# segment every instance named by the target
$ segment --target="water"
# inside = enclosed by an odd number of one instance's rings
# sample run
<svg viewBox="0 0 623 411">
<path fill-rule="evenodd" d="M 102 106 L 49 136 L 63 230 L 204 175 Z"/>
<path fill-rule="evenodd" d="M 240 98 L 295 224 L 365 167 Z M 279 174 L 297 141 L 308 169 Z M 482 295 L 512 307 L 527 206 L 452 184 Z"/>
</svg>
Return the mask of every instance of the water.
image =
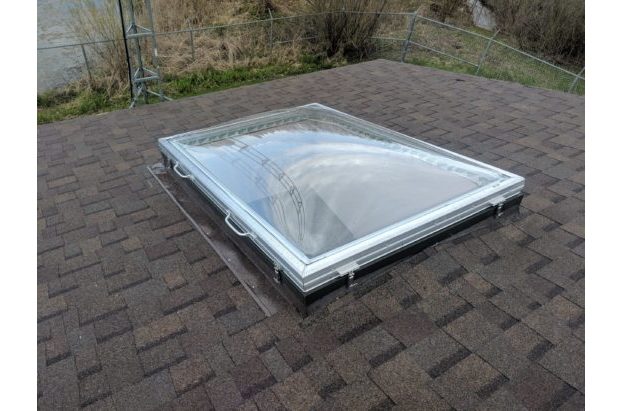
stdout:
<svg viewBox="0 0 623 411">
<path fill-rule="evenodd" d="M 72 47 L 37 51 L 37 87 L 38 93 L 64 85 L 80 76 L 85 69 L 80 47 Z M 71 31 L 68 24 L 71 16 L 69 8 L 73 2 L 65 0 L 37 0 L 37 47 L 41 47 L 75 43 L 79 41 Z"/>
</svg>

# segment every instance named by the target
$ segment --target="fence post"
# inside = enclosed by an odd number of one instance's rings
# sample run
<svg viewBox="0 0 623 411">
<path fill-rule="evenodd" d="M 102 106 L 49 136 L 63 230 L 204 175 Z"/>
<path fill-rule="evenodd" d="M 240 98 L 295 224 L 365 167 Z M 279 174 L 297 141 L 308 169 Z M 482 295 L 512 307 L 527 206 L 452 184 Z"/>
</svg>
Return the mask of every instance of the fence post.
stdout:
<svg viewBox="0 0 623 411">
<path fill-rule="evenodd" d="M 413 14 L 409 24 L 407 36 L 405 38 L 402 49 L 401 57 L 400 61 L 403 62 L 405 58 L 408 51 L 408 47 L 409 47 L 413 31 L 414 31 L 415 24 L 417 17 L 417 9 Z"/>
<path fill-rule="evenodd" d="M 195 55 L 194 36 L 192 27 L 189 31 L 190 37 L 191 55 L 192 60 L 194 61 L 195 59 Z"/>
<path fill-rule="evenodd" d="M 270 18 L 270 25 L 269 38 L 270 52 L 272 56 L 273 46 L 273 16 L 270 8 L 268 8 L 268 10 Z"/>
<path fill-rule="evenodd" d="M 479 60 L 479 62 L 475 75 L 478 75 L 487 55 L 493 41 L 496 36 L 499 32 L 499 29 L 494 32 L 494 33 L 489 39 L 485 48 Z"/>
<path fill-rule="evenodd" d="M 81 49 L 83 56 L 89 79 L 89 84 L 90 82 L 91 87 L 93 87 L 93 80 L 89 64 L 85 50 L 84 45 L 85 44 L 80 44 Z"/>
<path fill-rule="evenodd" d="M 572 92 L 576 85 L 580 77 L 584 72 L 585 71 L 585 67 L 583 67 L 581 71 L 577 73 L 575 77 L 568 90 L 568 92 Z"/>
</svg>

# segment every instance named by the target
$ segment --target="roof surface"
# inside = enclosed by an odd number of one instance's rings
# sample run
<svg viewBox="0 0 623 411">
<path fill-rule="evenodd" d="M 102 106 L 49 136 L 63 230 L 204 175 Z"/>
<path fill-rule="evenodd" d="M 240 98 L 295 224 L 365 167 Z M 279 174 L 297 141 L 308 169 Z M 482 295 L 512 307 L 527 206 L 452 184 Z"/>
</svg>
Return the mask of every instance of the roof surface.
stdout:
<svg viewBox="0 0 623 411">
<path fill-rule="evenodd" d="M 98 407 L 124 409 L 232 408 L 259 409 L 357 409 L 378 408 L 493 409 L 584 408 L 584 101 L 582 97 L 381 60 L 175 101 L 46 125 L 38 127 L 38 399 L 40 408 Z M 288 307 L 267 318 L 235 277 L 151 177 L 145 167 L 160 160 L 156 139 L 273 109 L 295 106 L 315 101 L 525 176 L 526 194 L 519 213 L 488 220 L 393 267 L 389 280 L 366 293 L 351 293 L 305 319 Z"/>
</svg>

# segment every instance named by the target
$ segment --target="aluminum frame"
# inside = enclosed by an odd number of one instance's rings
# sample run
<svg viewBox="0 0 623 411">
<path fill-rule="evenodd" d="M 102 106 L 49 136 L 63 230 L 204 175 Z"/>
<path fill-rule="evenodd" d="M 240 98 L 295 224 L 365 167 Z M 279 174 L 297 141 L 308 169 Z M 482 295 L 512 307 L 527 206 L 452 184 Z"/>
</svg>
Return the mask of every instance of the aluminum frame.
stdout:
<svg viewBox="0 0 623 411">
<path fill-rule="evenodd" d="M 182 178 L 190 180 L 226 217 L 226 222 L 238 235 L 247 236 L 273 263 L 276 271 L 282 271 L 303 294 L 311 293 L 339 277 L 349 276 L 355 271 L 384 257 L 458 223 L 491 207 L 502 208 L 505 202 L 520 195 L 525 179 L 514 174 L 360 119 L 319 104 L 315 103 L 295 108 L 264 113 L 214 127 L 159 139 L 158 144 L 167 164 Z M 432 151 L 436 153 L 501 175 L 502 179 L 474 190 L 427 212 L 419 214 L 312 258 L 306 256 L 288 239 L 260 217 L 218 181 L 200 164 L 180 147 L 180 143 L 198 139 L 211 139 L 215 141 L 235 136 L 251 130 L 260 130 L 275 122 L 291 120 L 296 110 L 316 110 L 374 135 L 381 135 L 403 145 Z"/>
</svg>

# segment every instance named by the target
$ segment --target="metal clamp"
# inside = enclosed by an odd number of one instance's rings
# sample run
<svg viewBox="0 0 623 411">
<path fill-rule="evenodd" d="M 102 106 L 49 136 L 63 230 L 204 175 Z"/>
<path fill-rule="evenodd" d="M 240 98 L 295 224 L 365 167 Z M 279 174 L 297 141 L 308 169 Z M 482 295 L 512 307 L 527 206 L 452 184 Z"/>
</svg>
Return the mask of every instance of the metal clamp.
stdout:
<svg viewBox="0 0 623 411">
<path fill-rule="evenodd" d="M 189 174 L 185 175 L 181 173 L 178 169 L 179 163 L 176 163 L 173 168 L 173 171 L 180 177 L 186 179 L 194 180 L 194 178 L 193 176 Z"/>
<path fill-rule="evenodd" d="M 355 273 L 351 271 L 347 275 L 347 282 L 346 287 L 349 289 L 356 285 L 355 280 Z"/>
<path fill-rule="evenodd" d="M 231 212 L 228 210 L 225 217 L 225 222 L 231 230 L 239 236 L 247 237 L 254 237 L 253 233 L 247 232 L 243 232 L 237 229 L 230 221 L 231 216 Z"/>
<path fill-rule="evenodd" d="M 274 270 L 273 275 L 273 279 L 275 282 L 280 284 L 282 281 L 281 268 L 278 264 L 274 264 L 273 269 Z"/>
<path fill-rule="evenodd" d="M 498 196 L 498 197 L 491 199 L 489 203 L 494 207 L 494 215 L 497 219 L 498 218 L 502 215 L 503 211 L 504 203 L 505 205 L 506 198 L 502 196 Z"/>
<path fill-rule="evenodd" d="M 501 203 L 497 205 L 495 213 L 495 217 L 498 218 L 503 214 L 503 203 Z"/>
</svg>

